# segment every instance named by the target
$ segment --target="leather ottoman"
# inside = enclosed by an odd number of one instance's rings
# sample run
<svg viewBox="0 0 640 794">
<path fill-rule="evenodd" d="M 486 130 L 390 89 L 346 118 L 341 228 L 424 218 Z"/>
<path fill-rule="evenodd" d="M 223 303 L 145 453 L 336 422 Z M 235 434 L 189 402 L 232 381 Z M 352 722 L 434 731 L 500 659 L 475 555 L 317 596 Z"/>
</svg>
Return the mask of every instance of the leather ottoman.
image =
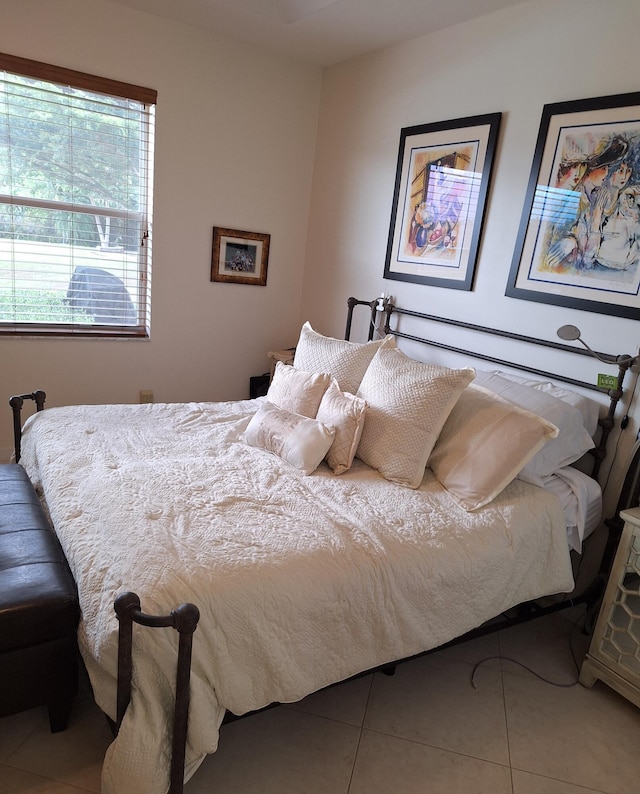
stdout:
<svg viewBox="0 0 640 794">
<path fill-rule="evenodd" d="M 20 464 L 0 465 L 0 717 L 39 706 L 48 706 L 51 732 L 63 730 L 66 726 L 73 699 L 77 691 L 79 658 L 76 635 L 79 616 L 79 608 L 75 585 L 59 542 L 51 529 L 31 483 Z"/>
</svg>

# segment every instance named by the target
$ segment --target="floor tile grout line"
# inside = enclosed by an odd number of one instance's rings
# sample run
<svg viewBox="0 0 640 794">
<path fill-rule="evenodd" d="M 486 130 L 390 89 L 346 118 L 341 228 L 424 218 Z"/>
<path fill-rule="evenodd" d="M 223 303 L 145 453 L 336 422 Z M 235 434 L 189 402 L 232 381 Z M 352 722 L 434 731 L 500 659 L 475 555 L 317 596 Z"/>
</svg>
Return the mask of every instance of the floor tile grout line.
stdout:
<svg viewBox="0 0 640 794">
<path fill-rule="evenodd" d="M 505 726 L 505 732 L 507 747 L 507 752 L 511 790 L 513 794 L 514 790 L 513 768 L 512 764 L 511 749 L 509 734 L 509 722 L 507 704 L 507 700 L 504 677 L 504 666 L 501 659 L 499 669 L 502 694 L 503 710 Z M 501 632 L 499 631 L 496 638 L 497 642 L 499 656 L 502 657 Z"/>
<path fill-rule="evenodd" d="M 467 759 L 508 769 L 511 767 L 507 764 L 485 758 L 456 750 L 429 743 L 408 737 L 402 736 L 377 729 L 363 726 L 362 732 L 367 731 L 382 736 L 402 742 L 407 742 L 418 747 L 423 747 L 441 752 L 458 756 Z"/>
<path fill-rule="evenodd" d="M 17 746 L 13 748 L 9 756 L 2 761 L 0 761 L 0 765 L 6 765 L 11 766 L 8 763 L 11 757 L 15 755 L 23 746 L 38 730 L 38 725 L 34 724 L 27 734 Z M 32 711 L 36 711 L 38 709 L 32 709 Z"/>
<path fill-rule="evenodd" d="M 352 784 L 363 734 L 365 727 L 367 712 L 374 684 L 375 674 L 372 674 L 369 682 L 369 686 L 363 712 L 357 740 L 354 755 L 346 791 L 346 794 L 350 793 Z"/>
<path fill-rule="evenodd" d="M 570 786 L 589 794 L 613 794 L 610 792 L 606 792 L 601 789 L 595 789 L 578 783 L 574 783 L 568 780 L 557 778 L 537 772 L 533 772 L 526 769 L 521 769 L 517 766 L 512 768 L 512 772 L 515 771 L 521 772 L 527 775 L 555 783 L 559 783 L 566 786 Z"/>
<path fill-rule="evenodd" d="M 43 781 L 47 781 L 51 783 L 62 785 L 69 789 L 69 794 L 72 792 L 78 792 L 78 794 L 95 794 L 97 793 L 89 789 L 80 788 L 57 778 L 53 778 L 31 770 L 9 764 L 5 762 L 6 763 L 0 763 L 0 770 L 6 768 L 38 778 Z"/>
</svg>

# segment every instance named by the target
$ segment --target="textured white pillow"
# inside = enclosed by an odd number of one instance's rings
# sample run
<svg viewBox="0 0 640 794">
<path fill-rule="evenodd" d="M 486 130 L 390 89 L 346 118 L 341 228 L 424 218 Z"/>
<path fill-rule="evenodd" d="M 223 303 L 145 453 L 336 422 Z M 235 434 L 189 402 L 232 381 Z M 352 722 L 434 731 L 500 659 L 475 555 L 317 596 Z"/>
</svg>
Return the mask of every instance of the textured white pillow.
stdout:
<svg viewBox="0 0 640 794">
<path fill-rule="evenodd" d="M 307 475 L 311 474 L 324 458 L 334 439 L 335 431 L 319 421 L 281 409 L 266 400 L 251 419 L 243 437 L 248 445 L 263 449 L 276 455 Z"/>
<path fill-rule="evenodd" d="M 474 377 L 475 371 L 470 368 L 454 370 L 437 365 L 421 363 L 408 357 L 396 348 L 382 348 L 378 350 L 364 376 L 357 395 L 367 401 L 366 417 L 361 439 L 356 455 L 368 465 L 378 470 L 387 480 L 416 489 L 422 481 L 427 461 L 443 425 L 461 392 Z"/>
<path fill-rule="evenodd" d="M 548 441 L 558 436 L 558 428 L 548 421 L 481 387 L 472 384 L 463 391 L 444 425 L 429 460 L 429 465 L 442 485 L 465 510 L 472 511 L 489 503 L 513 480 L 520 471 Z"/>
<path fill-rule="evenodd" d="M 504 378 L 492 373 L 477 372 L 476 385 L 480 385 L 523 408 L 544 418 L 557 427 L 559 431 L 558 437 L 546 444 L 520 472 L 518 478 L 539 486 L 543 485 L 543 478 L 576 461 L 595 446 L 592 438 L 584 426 L 581 412 L 576 408 L 565 401 L 532 387 Z"/>
<path fill-rule="evenodd" d="M 384 346 L 395 346 L 395 338 L 390 335 L 381 340 L 361 344 L 324 336 L 314 331 L 309 323 L 305 322 L 302 328 L 295 352 L 293 367 L 312 372 L 327 372 L 337 380 L 341 390 L 356 394 L 365 372 L 377 350 Z"/>
<path fill-rule="evenodd" d="M 327 462 L 334 474 L 338 475 L 343 473 L 351 467 L 361 436 L 365 420 L 366 402 L 362 399 L 348 392 L 344 392 L 340 390 L 337 380 L 333 379 L 322 398 L 316 418 L 325 425 L 335 427 L 335 438 L 327 454 Z"/>
<path fill-rule="evenodd" d="M 321 399 L 331 380 L 329 374 L 304 371 L 300 369 L 296 369 L 281 362 L 277 362 L 272 380 L 266 396 L 271 403 L 284 410 L 311 418 L 315 418 Z"/>
</svg>

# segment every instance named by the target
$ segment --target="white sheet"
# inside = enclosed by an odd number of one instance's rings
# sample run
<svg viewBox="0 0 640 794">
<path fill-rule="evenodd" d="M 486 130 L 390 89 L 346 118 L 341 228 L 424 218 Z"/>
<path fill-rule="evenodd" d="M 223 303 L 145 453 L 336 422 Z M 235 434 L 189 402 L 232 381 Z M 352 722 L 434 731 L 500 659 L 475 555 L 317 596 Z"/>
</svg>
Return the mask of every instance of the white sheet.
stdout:
<svg viewBox="0 0 640 794">
<path fill-rule="evenodd" d="M 269 453 L 242 444 L 240 436 L 257 406 L 256 400 L 237 403 L 51 408 L 28 419 L 23 437 L 21 462 L 42 492 L 79 588 L 82 615 L 78 639 L 99 706 L 114 718 L 117 623 L 113 609 L 114 596 L 127 589 L 139 594 L 144 612 L 164 614 L 188 600 L 199 606 L 202 618 L 194 636 L 191 707 L 187 756 L 191 773 L 203 755 L 216 750 L 219 725 L 226 708 L 238 714 L 278 701 L 294 701 L 319 688 L 369 668 L 437 646 L 521 602 L 547 594 L 570 591 L 573 587 L 562 505 L 553 494 L 516 480 L 490 505 L 472 514 L 458 508 L 427 469 L 422 486 L 415 491 L 391 484 L 360 462 L 348 473 L 335 478 L 324 465 L 308 478 Z M 167 789 L 169 744 L 166 732 L 172 707 L 176 652 L 175 631 L 136 627 L 134 691 L 120 734 L 108 750 L 103 769 L 103 794 L 160 794 Z"/>
<path fill-rule="evenodd" d="M 569 466 L 561 469 L 553 475 L 543 479 L 545 489 L 556 495 L 560 500 L 566 516 L 567 536 L 570 548 L 581 554 L 583 541 L 597 528 L 601 521 L 602 515 L 602 492 L 600 486 L 593 478 L 573 467 Z"/>
</svg>

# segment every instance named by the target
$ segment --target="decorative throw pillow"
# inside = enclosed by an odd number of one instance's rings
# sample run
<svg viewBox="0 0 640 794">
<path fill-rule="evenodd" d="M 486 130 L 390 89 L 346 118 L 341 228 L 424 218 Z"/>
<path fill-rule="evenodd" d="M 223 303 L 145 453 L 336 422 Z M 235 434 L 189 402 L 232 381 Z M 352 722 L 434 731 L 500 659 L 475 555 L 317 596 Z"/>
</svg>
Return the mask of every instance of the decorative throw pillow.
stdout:
<svg viewBox="0 0 640 794">
<path fill-rule="evenodd" d="M 422 481 L 427 461 L 444 423 L 462 391 L 474 377 L 475 372 L 472 368 L 450 369 L 438 365 L 422 363 L 409 358 L 398 349 L 382 347 L 378 350 L 364 376 L 357 395 L 368 402 L 364 427 L 356 455 L 368 465 L 378 470 L 387 480 L 416 489 Z"/>
<path fill-rule="evenodd" d="M 284 410 L 311 418 L 315 418 L 321 399 L 331 380 L 328 374 L 305 371 L 277 362 L 272 380 L 266 396 L 271 403 Z"/>
<path fill-rule="evenodd" d="M 478 372 L 476 385 L 480 385 L 523 408 L 542 417 L 557 427 L 559 431 L 558 436 L 543 447 L 521 471 L 518 478 L 539 486 L 543 485 L 542 478 L 551 475 L 561 468 L 575 462 L 594 446 L 593 440 L 584 426 L 582 414 L 577 408 L 563 400 L 539 390 L 487 372 Z"/>
<path fill-rule="evenodd" d="M 489 503 L 512 481 L 521 470 L 548 441 L 558 436 L 558 428 L 548 421 L 481 387 L 472 384 L 462 392 L 444 425 L 429 460 L 429 465 L 441 484 L 465 510 L 472 511 Z"/>
<path fill-rule="evenodd" d="M 316 469 L 327 453 L 334 439 L 335 431 L 319 421 L 281 409 L 266 400 L 251 419 L 243 437 L 248 445 L 263 449 L 276 455 L 308 476 Z"/>
<path fill-rule="evenodd" d="M 351 467 L 361 436 L 365 420 L 366 402 L 362 399 L 348 392 L 344 392 L 340 390 L 337 380 L 333 379 L 322 398 L 317 414 L 316 419 L 326 425 L 334 427 L 335 431 L 335 437 L 326 457 L 327 462 L 334 474 L 338 475 L 343 473 Z"/>
<path fill-rule="evenodd" d="M 337 380 L 341 390 L 355 394 L 360 384 L 365 372 L 377 350 L 382 347 L 395 346 L 395 338 L 390 335 L 381 340 L 361 344 L 324 336 L 314 331 L 309 323 L 305 322 L 301 330 L 295 353 L 293 367 L 308 371 L 329 373 Z"/>
</svg>

